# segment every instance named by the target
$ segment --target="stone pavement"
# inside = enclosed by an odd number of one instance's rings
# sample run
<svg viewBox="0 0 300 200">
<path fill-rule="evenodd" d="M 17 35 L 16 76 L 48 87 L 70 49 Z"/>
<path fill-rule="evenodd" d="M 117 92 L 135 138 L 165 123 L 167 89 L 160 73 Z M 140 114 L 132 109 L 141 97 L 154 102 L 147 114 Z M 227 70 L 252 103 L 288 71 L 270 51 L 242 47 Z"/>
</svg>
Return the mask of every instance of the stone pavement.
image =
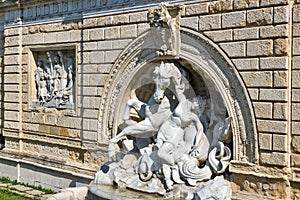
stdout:
<svg viewBox="0 0 300 200">
<path fill-rule="evenodd" d="M 4 183 L 3 184 L 0 180 L 0 189 L 8 189 L 8 190 L 17 194 L 23 195 L 29 199 L 34 199 L 45 200 L 53 194 L 44 194 L 46 193 L 42 191 L 29 186 L 25 186 L 20 184 Z"/>
</svg>

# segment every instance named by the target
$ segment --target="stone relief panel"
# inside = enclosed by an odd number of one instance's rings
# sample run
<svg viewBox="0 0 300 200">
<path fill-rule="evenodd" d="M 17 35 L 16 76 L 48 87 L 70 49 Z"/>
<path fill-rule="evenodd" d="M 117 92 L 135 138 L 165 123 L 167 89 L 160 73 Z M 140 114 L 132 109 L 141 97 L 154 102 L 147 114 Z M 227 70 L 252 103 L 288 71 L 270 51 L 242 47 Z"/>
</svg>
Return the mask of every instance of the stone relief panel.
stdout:
<svg viewBox="0 0 300 200">
<path fill-rule="evenodd" d="M 76 86 L 75 82 L 76 78 L 76 67 L 75 50 L 48 50 L 44 51 L 37 51 L 33 52 L 34 60 L 31 67 L 32 72 L 31 75 L 32 88 L 31 86 L 32 98 L 32 106 L 37 107 L 35 106 L 44 107 L 62 109 L 75 109 L 75 96 Z"/>
</svg>

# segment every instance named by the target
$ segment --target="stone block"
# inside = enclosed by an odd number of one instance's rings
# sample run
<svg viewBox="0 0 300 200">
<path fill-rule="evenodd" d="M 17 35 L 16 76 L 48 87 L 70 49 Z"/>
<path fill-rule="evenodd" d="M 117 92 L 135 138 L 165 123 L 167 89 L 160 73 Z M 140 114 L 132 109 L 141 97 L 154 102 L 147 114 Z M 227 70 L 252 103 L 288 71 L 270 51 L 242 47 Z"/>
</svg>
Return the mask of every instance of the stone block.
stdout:
<svg viewBox="0 0 300 200">
<path fill-rule="evenodd" d="M 19 55 L 12 55 L 10 56 L 5 56 L 4 59 L 4 65 L 18 65 L 19 63 Z"/>
<path fill-rule="evenodd" d="M 248 8 L 252 8 L 260 6 L 259 5 L 259 0 L 234 0 L 234 9 L 237 10 Z"/>
<path fill-rule="evenodd" d="M 57 118 L 56 114 L 50 113 L 46 113 L 45 118 L 45 122 L 48 124 L 55 125 L 57 122 Z"/>
<path fill-rule="evenodd" d="M 287 90 L 285 89 L 266 89 L 262 88 L 260 89 L 259 100 L 274 101 L 287 101 Z"/>
<path fill-rule="evenodd" d="M 197 17 L 185 17 L 187 18 L 182 18 L 180 24 L 180 26 L 190 28 L 196 30 L 198 30 L 199 18 Z"/>
<path fill-rule="evenodd" d="M 87 18 L 83 20 L 83 28 L 96 27 L 98 24 L 97 20 L 98 22 L 98 19 L 96 18 Z"/>
<path fill-rule="evenodd" d="M 300 90 L 298 89 L 292 89 L 292 101 L 295 102 L 300 102 Z"/>
<path fill-rule="evenodd" d="M 221 31 L 208 31 L 204 32 L 205 35 L 215 42 L 230 41 L 234 38 L 233 37 L 232 30 L 223 30 Z"/>
<path fill-rule="evenodd" d="M 287 122 L 285 121 L 266 120 L 259 120 L 261 119 L 257 120 L 257 127 L 259 132 L 277 133 L 287 133 Z"/>
<path fill-rule="evenodd" d="M 254 100 L 258 100 L 259 92 L 259 90 L 258 89 L 248 88 L 248 91 L 251 99 Z"/>
<path fill-rule="evenodd" d="M 129 18 L 129 22 L 132 23 L 143 22 L 147 22 L 147 12 L 139 12 L 135 13 L 130 13 Z"/>
<path fill-rule="evenodd" d="M 300 103 L 293 103 L 292 106 L 292 120 L 300 120 Z"/>
<path fill-rule="evenodd" d="M 3 81 L 6 85 L 7 83 L 11 84 L 15 84 L 20 81 L 20 75 L 18 74 L 4 74 L 4 79 Z M 14 57 L 17 58 L 17 56 Z"/>
<path fill-rule="evenodd" d="M 287 120 L 288 118 L 288 107 L 286 103 L 274 103 L 273 108 L 273 118 L 276 119 L 282 119 Z"/>
<path fill-rule="evenodd" d="M 283 4 L 287 4 L 289 2 L 286 0 L 261 0 L 260 3 L 261 1 L 260 5 L 262 6 L 277 5 Z"/>
<path fill-rule="evenodd" d="M 293 22 L 300 22 L 300 3 L 299 5 L 295 4 L 297 5 L 294 5 L 293 10 L 293 14 L 292 12 L 293 16 Z"/>
<path fill-rule="evenodd" d="M 50 126 L 46 125 L 40 124 L 39 128 L 39 132 L 42 133 L 50 133 Z"/>
<path fill-rule="evenodd" d="M 282 24 L 284 25 L 278 25 L 272 26 L 274 25 L 268 26 L 264 26 L 260 28 L 260 34 L 261 38 L 272 38 L 283 37 L 287 37 L 288 35 L 288 25 L 286 24 Z"/>
<path fill-rule="evenodd" d="M 296 55 L 300 55 L 300 38 L 294 38 L 293 41 L 293 54 Z"/>
<path fill-rule="evenodd" d="M 246 11 L 237 11 L 239 12 L 235 12 L 222 14 L 222 28 L 229 28 L 240 27 L 244 27 L 246 24 Z"/>
<path fill-rule="evenodd" d="M 185 15 L 188 16 L 192 15 L 207 14 L 209 11 L 209 3 L 205 2 L 206 3 L 202 3 L 196 4 L 186 5 L 185 11 Z"/>
<path fill-rule="evenodd" d="M 288 157 L 289 157 L 287 153 L 283 153 L 273 152 L 271 153 L 261 153 L 260 156 L 260 160 L 261 164 L 265 164 L 270 165 L 280 166 L 284 167 L 287 166 L 288 161 Z"/>
<path fill-rule="evenodd" d="M 78 42 L 82 40 L 81 33 L 81 31 L 79 30 L 73 30 L 71 31 L 70 32 L 70 41 L 74 42 Z"/>
<path fill-rule="evenodd" d="M 258 40 L 254 41 L 248 41 L 247 44 L 247 56 L 269 56 L 273 54 L 273 41 L 271 40 Z"/>
<path fill-rule="evenodd" d="M 111 51 L 106 51 L 105 54 L 105 60 L 104 58 L 105 63 L 110 63 L 115 62 L 115 61 L 121 52 L 121 50 L 113 50 Z"/>
<path fill-rule="evenodd" d="M 19 122 L 11 121 L 6 121 L 8 120 L 4 121 L 4 128 L 11 129 L 17 129 L 21 128 L 19 126 Z M 31 124 L 31 127 L 35 130 L 29 130 L 32 131 L 37 131 L 38 129 L 38 125 L 36 124 Z M 22 125 L 24 126 L 24 122 Z"/>
<path fill-rule="evenodd" d="M 64 137 L 68 137 L 69 133 L 68 132 L 68 128 L 60 128 L 60 134 L 59 135 Z"/>
<path fill-rule="evenodd" d="M 274 71 L 274 87 L 288 87 L 288 72 L 286 71 Z"/>
<path fill-rule="evenodd" d="M 274 22 L 275 24 L 282 23 L 287 23 L 289 20 L 289 6 L 282 6 L 278 7 L 274 7 Z"/>
<path fill-rule="evenodd" d="M 300 165 L 300 155 L 298 154 L 292 154 L 291 157 L 291 163 L 292 167 L 298 167 L 299 169 Z"/>
<path fill-rule="evenodd" d="M 279 38 L 275 40 L 274 41 L 274 54 L 278 56 L 287 55 L 289 50 L 289 42 L 288 38 Z"/>
<path fill-rule="evenodd" d="M 288 69 L 288 57 L 268 57 L 266 58 L 260 58 L 260 68 L 265 70 L 268 69 Z"/>
<path fill-rule="evenodd" d="M 7 102 L 18 102 L 19 100 L 19 94 L 14 92 L 6 92 L 4 96 L 4 101 Z"/>
<path fill-rule="evenodd" d="M 259 148 L 262 150 L 272 150 L 272 134 L 259 133 Z"/>
<path fill-rule="evenodd" d="M 4 55 L 7 55 L 5 56 L 12 54 L 18 54 L 20 49 L 19 47 L 11 47 L 9 48 L 5 48 L 4 51 Z"/>
<path fill-rule="evenodd" d="M 60 133 L 60 128 L 55 126 L 50 126 L 50 134 L 55 135 L 59 135 Z"/>
<path fill-rule="evenodd" d="M 82 95 L 85 96 L 95 96 L 96 95 L 97 87 L 85 87 L 87 86 L 83 87 L 82 91 Z"/>
<path fill-rule="evenodd" d="M 254 27 L 250 28 L 246 28 L 238 29 L 234 29 L 233 36 L 235 41 L 236 40 L 241 40 L 258 39 L 259 37 L 259 28 L 257 27 Z"/>
<path fill-rule="evenodd" d="M 285 135 L 280 135 L 274 134 L 273 137 L 273 151 L 276 151 L 287 152 L 288 147 L 287 146 L 288 142 L 287 144 L 287 136 Z"/>
<path fill-rule="evenodd" d="M 117 49 L 123 49 L 133 40 L 131 39 L 124 39 L 122 40 L 116 40 L 112 41 L 112 49 L 116 50 Z"/>
<path fill-rule="evenodd" d="M 4 31 L 4 35 L 5 37 L 14 36 L 19 34 L 19 30 L 21 29 L 18 28 L 6 28 Z"/>
<path fill-rule="evenodd" d="M 37 132 L 39 131 L 39 124 L 27 123 L 22 123 L 22 129 L 26 131 L 30 131 Z M 8 128 L 12 128 L 14 127 L 10 127 Z M 4 121 L 7 122 L 9 121 Z"/>
<path fill-rule="evenodd" d="M 94 119 L 89 119 L 89 130 L 92 131 L 98 131 L 98 120 Z"/>
<path fill-rule="evenodd" d="M 4 46 L 5 47 L 18 46 L 20 42 L 21 41 L 19 36 L 14 36 L 10 37 L 5 37 Z M 23 38 L 27 38 L 29 36 L 23 36 Z"/>
<path fill-rule="evenodd" d="M 64 43 L 69 42 L 71 38 L 70 31 L 62 31 L 64 32 L 60 32 L 56 33 L 56 42 L 60 43 Z"/>
<path fill-rule="evenodd" d="M 4 111 L 4 116 L 5 120 L 19 121 L 20 119 L 19 112 L 17 111 Z"/>
<path fill-rule="evenodd" d="M 247 87 L 272 87 L 273 80 L 272 76 L 272 72 L 266 71 L 260 72 L 251 71 L 253 72 L 240 72 L 241 75 Z"/>
<path fill-rule="evenodd" d="M 300 78 L 300 70 L 293 70 L 292 73 L 292 87 L 295 88 L 299 88 L 300 86 L 300 80 L 299 82 Z"/>
<path fill-rule="evenodd" d="M 127 14 L 122 14 L 120 15 L 106 16 L 105 20 L 106 19 L 105 25 L 117 25 L 127 23 L 129 23 L 129 15 Z"/>
<path fill-rule="evenodd" d="M 95 63 L 95 64 L 99 63 L 103 63 L 104 61 L 104 52 L 102 51 L 92 51 L 94 52 L 90 52 L 89 55 L 89 63 Z"/>
<path fill-rule="evenodd" d="M 240 41 L 242 42 L 234 42 L 220 43 L 221 48 L 231 57 L 244 57 L 246 54 L 246 42 L 244 41 Z"/>
<path fill-rule="evenodd" d="M 74 129 L 68 129 L 68 133 L 69 137 L 74 138 L 79 138 L 80 136 L 80 130 Z"/>
<path fill-rule="evenodd" d="M 45 121 L 45 114 L 44 113 L 32 112 L 32 118 L 33 122 L 38 123 L 44 123 Z"/>
<path fill-rule="evenodd" d="M 53 33 L 48 33 L 44 34 L 44 42 L 47 43 L 56 43 L 56 38 L 57 40 L 56 35 L 56 33 L 55 32 Z"/>
<path fill-rule="evenodd" d="M 294 23 L 293 26 L 293 36 L 295 37 L 296 36 L 300 36 L 300 23 Z"/>
<path fill-rule="evenodd" d="M 229 11 L 233 9 L 233 0 L 224 0 L 220 1 L 211 1 L 209 5 L 209 11 L 212 13 L 217 13 L 227 11 Z"/>
<path fill-rule="evenodd" d="M 99 41 L 98 43 L 98 47 L 97 45 L 98 50 L 109 50 L 113 49 L 112 44 L 114 41 L 109 41 L 111 40 L 105 41 L 106 40 L 102 41 Z"/>
<path fill-rule="evenodd" d="M 98 134 L 97 132 L 89 131 L 85 131 L 84 129 L 83 134 L 83 141 L 97 141 L 98 139 Z"/>
<path fill-rule="evenodd" d="M 104 38 L 104 29 L 100 28 L 96 28 L 98 29 L 92 29 L 88 31 L 90 41 L 91 40 L 103 40 Z"/>
<path fill-rule="evenodd" d="M 250 25 L 263 25 L 272 24 L 273 22 L 273 8 L 271 7 L 269 8 L 264 8 L 252 10 L 248 10 L 247 13 L 247 23 Z"/>
<path fill-rule="evenodd" d="M 293 121 L 292 124 L 292 134 L 295 135 L 300 135 L 300 122 Z"/>
<path fill-rule="evenodd" d="M 107 75 L 99 74 L 90 74 L 89 77 L 89 86 L 103 86 L 105 82 Z"/>
<path fill-rule="evenodd" d="M 95 42 L 84 42 L 83 45 L 83 49 L 81 50 L 86 51 L 97 50 L 98 45 L 97 44 L 99 43 Z"/>
<path fill-rule="evenodd" d="M 272 103 L 270 102 L 253 102 L 254 110 L 255 112 L 255 116 L 258 118 L 262 118 L 271 119 L 272 117 Z"/>
<path fill-rule="evenodd" d="M 293 152 L 298 153 L 300 153 L 300 136 L 293 136 L 292 141 L 292 148 Z"/>
<path fill-rule="evenodd" d="M 121 26 L 120 33 L 121 34 L 121 38 L 133 38 L 137 37 L 137 25 L 133 24 L 135 25 L 129 25 Z"/>
<path fill-rule="evenodd" d="M 233 62 L 236 67 L 239 71 L 246 70 L 258 70 L 259 68 L 259 59 L 257 58 L 244 58 L 240 59 L 232 59 Z"/>
<path fill-rule="evenodd" d="M 199 30 L 203 31 L 206 30 L 220 29 L 221 27 L 221 14 L 217 14 L 213 15 L 210 15 L 200 16 L 199 21 Z"/>
<path fill-rule="evenodd" d="M 116 39 L 120 38 L 120 33 L 121 35 L 120 28 L 121 27 L 107 27 L 104 31 L 104 38 L 107 39 Z"/>
</svg>

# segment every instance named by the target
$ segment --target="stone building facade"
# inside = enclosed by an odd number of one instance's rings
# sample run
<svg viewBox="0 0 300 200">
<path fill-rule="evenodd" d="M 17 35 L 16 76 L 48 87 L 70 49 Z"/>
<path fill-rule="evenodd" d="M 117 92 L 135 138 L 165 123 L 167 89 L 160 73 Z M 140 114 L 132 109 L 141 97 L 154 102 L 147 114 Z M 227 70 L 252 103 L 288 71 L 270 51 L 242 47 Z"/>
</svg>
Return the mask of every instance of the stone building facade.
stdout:
<svg viewBox="0 0 300 200">
<path fill-rule="evenodd" d="M 1 88 L 0 111 L 1 125 L 0 176 L 6 176 L 19 181 L 55 189 L 78 185 L 89 182 L 98 166 L 107 161 L 107 143 L 114 133 L 110 131 L 113 119 L 108 103 L 115 88 L 116 74 L 124 59 L 139 41 L 150 28 L 147 17 L 148 9 L 157 7 L 160 1 L 152 0 L 119 0 L 115 1 L 95 0 L 66 0 L 54 1 L 22 0 L 16 1 L 2 0 L 0 4 L 0 42 Z M 179 24 L 186 33 L 193 34 L 216 50 L 226 58 L 235 71 L 235 78 L 242 83 L 237 90 L 246 94 L 235 94 L 237 101 L 243 101 L 238 95 L 244 95 L 249 104 L 249 111 L 243 111 L 246 133 L 249 137 L 235 134 L 234 155 L 229 168 L 234 196 L 263 195 L 267 198 L 300 199 L 300 50 L 300 0 L 224 0 L 216 1 L 198 0 L 184 1 L 176 0 L 169 3 L 186 5 Z M 48 61 L 47 52 L 54 54 L 62 53 L 65 60 L 70 54 L 73 59 L 72 72 L 74 105 L 70 107 L 44 106 L 33 104 L 37 99 L 38 93 L 35 77 L 38 60 Z"/>
</svg>

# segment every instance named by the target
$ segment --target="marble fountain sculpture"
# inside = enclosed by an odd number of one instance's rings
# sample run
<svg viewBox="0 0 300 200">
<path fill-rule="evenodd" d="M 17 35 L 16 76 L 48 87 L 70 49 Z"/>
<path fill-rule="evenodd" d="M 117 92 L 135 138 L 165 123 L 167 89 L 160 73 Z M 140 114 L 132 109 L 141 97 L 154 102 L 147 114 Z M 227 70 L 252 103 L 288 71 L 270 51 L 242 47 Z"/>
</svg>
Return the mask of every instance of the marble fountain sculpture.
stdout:
<svg viewBox="0 0 300 200">
<path fill-rule="evenodd" d="M 230 147 L 232 142 L 231 123 L 232 118 L 228 114 L 222 118 L 218 114 L 220 107 L 212 102 L 209 96 L 202 96 L 194 92 L 190 95 L 193 88 L 191 81 L 185 68 L 178 64 L 177 60 L 180 53 L 180 40 L 179 23 L 182 6 L 178 6 L 177 14 L 171 16 L 166 4 L 161 4 L 159 10 L 149 10 L 149 18 L 150 24 L 153 28 L 152 36 L 156 34 L 161 48 L 155 53 L 162 58 L 156 64 L 152 71 L 153 92 L 146 103 L 136 98 L 127 100 L 123 114 L 123 121 L 124 127 L 120 128 L 120 132 L 109 141 L 108 153 L 112 160 L 98 168 L 93 182 L 89 189 L 93 193 L 102 198 L 122 199 L 127 198 L 131 199 L 174 198 L 197 199 L 231 199 L 231 187 L 226 175 L 227 168 L 232 157 Z M 167 28 L 162 35 L 162 26 Z M 171 39 L 165 41 L 166 34 Z M 169 57 L 174 59 L 164 59 L 164 55 Z M 137 114 L 132 115 L 133 111 Z"/>
</svg>

